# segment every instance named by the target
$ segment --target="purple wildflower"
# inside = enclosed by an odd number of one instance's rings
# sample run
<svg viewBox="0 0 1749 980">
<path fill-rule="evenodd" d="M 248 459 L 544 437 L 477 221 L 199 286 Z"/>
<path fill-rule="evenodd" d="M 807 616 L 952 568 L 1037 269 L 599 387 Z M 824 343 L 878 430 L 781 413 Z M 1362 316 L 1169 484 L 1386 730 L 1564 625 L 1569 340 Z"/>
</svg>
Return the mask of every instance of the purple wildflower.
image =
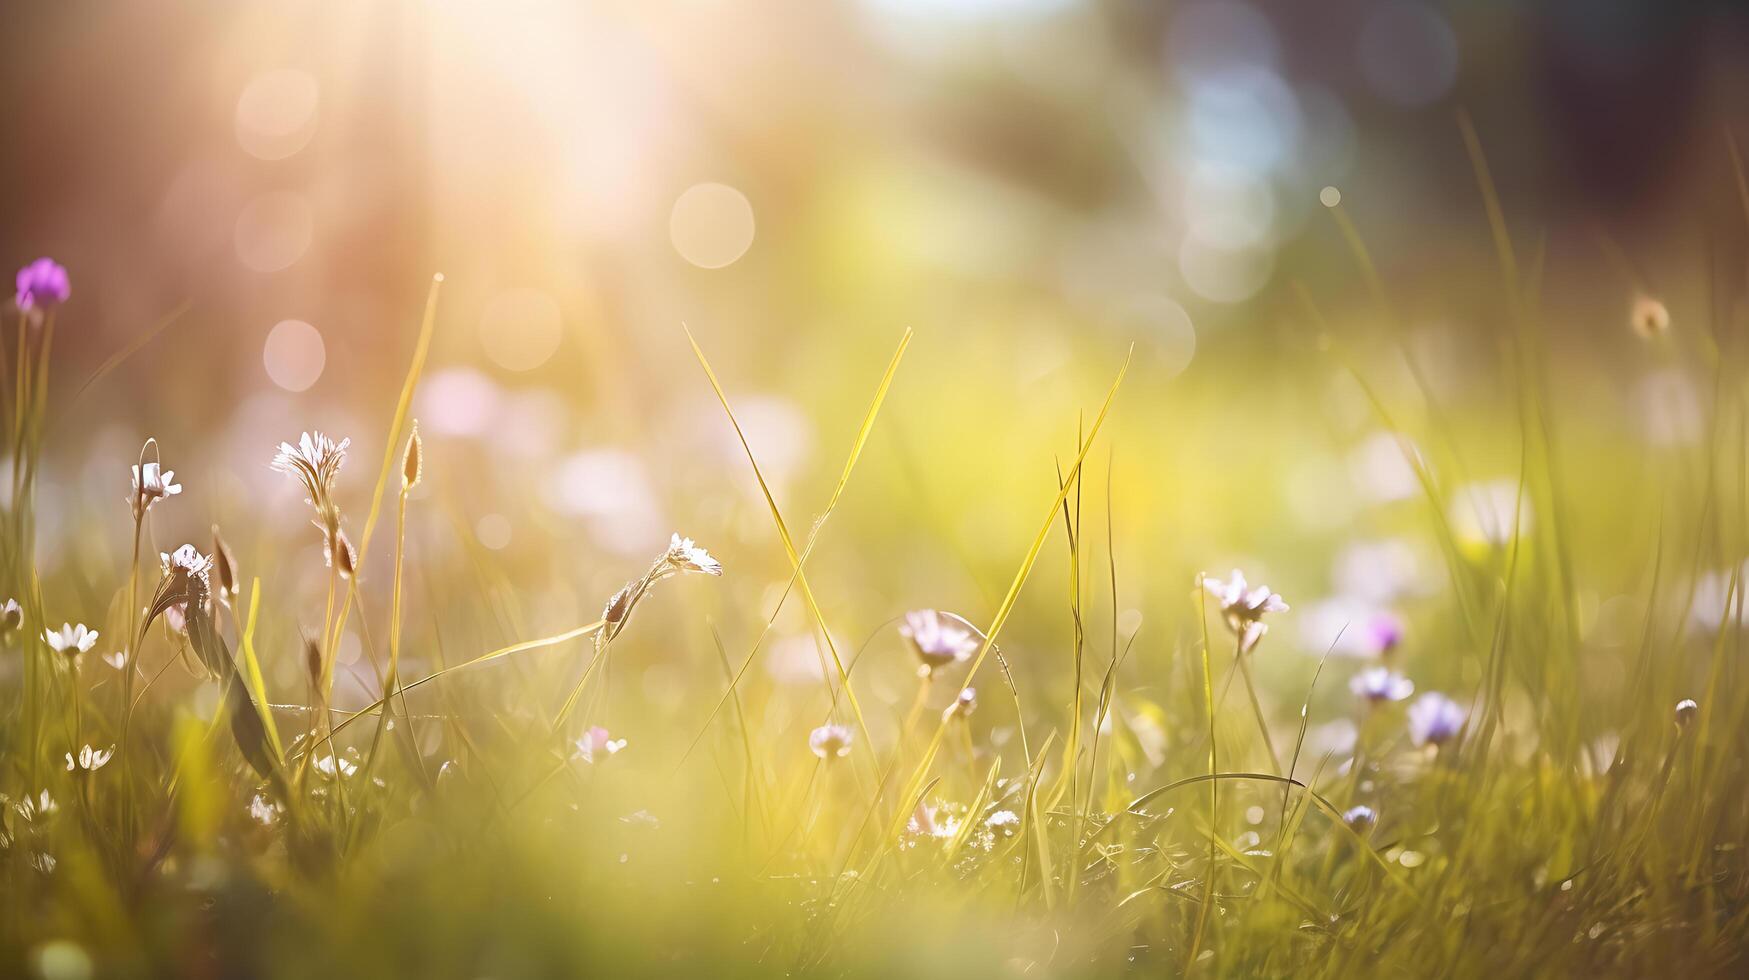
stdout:
<svg viewBox="0 0 1749 980">
<path fill-rule="evenodd" d="M 1373 667 L 1361 671 L 1352 677 L 1349 686 L 1355 695 L 1376 704 L 1387 701 L 1401 701 L 1413 694 L 1414 684 L 1401 674 L 1384 667 Z"/>
<path fill-rule="evenodd" d="M 1201 578 L 1204 589 L 1219 601 L 1225 622 L 1239 639 L 1241 652 L 1251 650 L 1269 628 L 1261 619 L 1267 613 L 1288 611 L 1289 607 L 1282 597 L 1265 586 L 1250 588 L 1243 573 L 1235 568 L 1230 579 L 1224 582 L 1205 573 Z"/>
<path fill-rule="evenodd" d="M 953 663 L 967 660 L 978 650 L 980 643 L 971 630 L 960 625 L 952 618 L 932 609 L 909 611 L 905 616 L 905 624 L 900 629 L 900 634 L 908 640 L 921 661 L 924 672 L 930 672 Z"/>
<path fill-rule="evenodd" d="M 1368 649 L 1380 655 L 1387 655 L 1393 652 L 1403 639 L 1404 629 L 1400 620 L 1392 614 L 1380 612 L 1371 617 L 1365 625 L 1365 638 Z"/>
<path fill-rule="evenodd" d="M 70 280 L 66 269 L 48 257 L 38 258 L 18 271 L 16 278 L 16 301 L 19 308 L 26 311 L 38 308 L 49 308 L 65 302 L 70 297 Z"/>
<path fill-rule="evenodd" d="M 1370 807 L 1365 805 L 1355 805 L 1343 813 L 1343 822 L 1355 832 L 1363 835 L 1375 825 L 1377 820 L 1376 812 Z"/>
<path fill-rule="evenodd" d="M 1441 745 L 1455 737 L 1463 727 L 1467 718 L 1465 710 L 1453 700 L 1437 692 L 1423 694 L 1408 710 L 1408 721 L 1412 739 L 1416 745 Z"/>
</svg>

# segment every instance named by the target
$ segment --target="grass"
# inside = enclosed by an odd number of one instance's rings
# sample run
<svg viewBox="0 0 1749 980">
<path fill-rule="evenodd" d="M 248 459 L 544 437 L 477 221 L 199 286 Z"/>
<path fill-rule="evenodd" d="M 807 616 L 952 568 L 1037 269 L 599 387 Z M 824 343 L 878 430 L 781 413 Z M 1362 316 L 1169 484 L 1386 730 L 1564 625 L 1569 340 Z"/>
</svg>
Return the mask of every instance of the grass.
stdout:
<svg viewBox="0 0 1749 980">
<path fill-rule="evenodd" d="M 46 975 L 547 975 L 1102 976 L 1135 971 L 1202 976 L 1738 975 L 1749 938 L 1749 768 L 1745 768 L 1741 558 L 1749 548 L 1743 336 L 1731 320 L 1653 339 L 1713 391 L 1706 439 L 1653 486 L 1662 507 L 1624 534 L 1619 509 L 1600 520 L 1588 494 L 1643 447 L 1597 435 L 1563 406 L 1542 319 L 1540 245 L 1522 267 L 1472 126 L 1463 124 L 1500 266 L 1505 428 L 1447 407 L 1411 357 L 1425 422 L 1411 429 L 1373 377 L 1374 358 L 1299 286 L 1300 310 L 1329 355 L 1314 368 L 1357 381 L 1376 426 L 1398 440 L 1419 491 L 1398 519 L 1434 545 L 1444 577 L 1433 594 L 1406 604 L 1410 639 L 1373 656 L 1462 709 L 1454 730 L 1415 739 L 1403 703 L 1352 698 L 1337 635 L 1316 659 L 1291 654 L 1294 615 L 1234 604 L 1160 557 L 1178 539 L 1133 527 L 1127 501 L 1156 487 L 1117 464 L 1116 419 L 1161 422 L 1125 356 L 1088 421 L 1078 416 L 1067 453 L 1037 452 L 1049 489 L 972 484 L 1028 521 L 1010 541 L 975 540 L 969 560 L 990 608 L 943 610 L 960 649 L 950 665 L 924 674 L 894 627 L 904 602 L 871 584 L 899 504 L 859 494 L 858 461 L 913 445 L 882 434 L 916 359 L 907 330 L 879 375 L 823 506 L 803 533 L 697 337 L 685 339 L 755 481 L 764 538 L 695 532 L 739 542 L 722 578 L 684 545 L 650 541 L 653 564 L 615 570 L 631 583 L 594 612 L 558 623 L 480 552 L 435 549 L 446 455 L 436 443 L 415 446 L 414 397 L 441 318 L 435 282 L 389 419 L 356 553 L 366 563 L 388 493 L 395 523 L 385 596 L 371 576 L 296 565 L 303 514 L 275 514 L 236 590 L 194 609 L 196 572 L 158 569 L 145 548 L 107 580 L 63 562 L 47 577 L 35 549 L 41 461 L 76 436 L 55 428 L 49 321 L 8 323 L 10 493 L 0 579 L 20 610 L 4 636 L 0 969 Z M 1511 502 L 1491 537 L 1455 525 L 1480 451 L 1510 461 Z M 811 641 L 816 680 L 793 689 L 761 669 L 783 632 Z M 331 555 L 357 492 L 343 472 L 309 490 Z M 1397 322 L 1388 288 L 1354 223 L 1334 213 L 1379 318 Z M 77 657 L 50 648 L 43 632 L 79 607 L 106 641 Z M 807 733 L 831 722 L 850 731 L 849 754 L 815 757 Z M 136 535 L 203 490 L 143 506 Z M 118 755 L 93 771 L 66 763 L 86 744 Z M 103 363 L 110 377 L 173 316 Z M 361 648 L 348 685 L 336 685 L 346 636 Z M 1227 628 L 1259 621 L 1277 628 L 1248 645 Z M 189 623 L 197 664 L 165 615 Z M 977 687 L 976 712 L 951 707 L 966 687 Z M 1346 719 L 1352 745 L 1318 734 Z M 1283 554 L 1326 547 L 1277 537 Z M 100 658 L 132 645 L 123 671 Z M 681 665 L 653 682 L 648 663 Z"/>
</svg>

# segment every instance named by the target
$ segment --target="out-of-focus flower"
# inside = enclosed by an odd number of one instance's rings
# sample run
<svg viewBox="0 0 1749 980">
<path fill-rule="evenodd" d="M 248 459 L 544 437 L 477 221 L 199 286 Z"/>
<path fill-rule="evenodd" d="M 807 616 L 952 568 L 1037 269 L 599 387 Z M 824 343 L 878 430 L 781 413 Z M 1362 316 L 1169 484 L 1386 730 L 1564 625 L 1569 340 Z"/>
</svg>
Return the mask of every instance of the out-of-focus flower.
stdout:
<svg viewBox="0 0 1749 980">
<path fill-rule="evenodd" d="M 1006 836 L 1014 833 L 1018 830 L 1020 823 L 1020 817 L 1012 810 L 1003 809 L 995 812 L 986 820 L 986 827 Z"/>
<path fill-rule="evenodd" d="M 0 636 L 12 634 L 22 626 L 23 618 L 22 608 L 16 599 L 8 598 L 0 609 Z"/>
<path fill-rule="evenodd" d="M 20 269 L 16 277 L 16 302 L 20 309 L 26 310 L 51 308 L 67 301 L 70 296 L 70 280 L 66 269 L 51 259 L 43 256 Z"/>
<path fill-rule="evenodd" d="M 189 542 L 177 547 L 173 553 L 160 553 L 161 568 L 164 574 L 181 573 L 193 577 L 205 576 L 210 567 L 211 561 L 207 556 L 202 555 L 197 547 Z"/>
<path fill-rule="evenodd" d="M 853 740 L 853 731 L 844 725 L 826 724 L 812 730 L 809 737 L 809 745 L 812 752 L 821 759 L 829 760 L 846 756 L 850 753 Z"/>
<path fill-rule="evenodd" d="M 1370 807 L 1365 805 L 1355 805 L 1344 812 L 1343 819 L 1344 823 L 1357 834 L 1365 835 L 1376 824 L 1377 818 L 1376 812 Z"/>
<path fill-rule="evenodd" d="M 723 569 L 719 561 L 709 554 L 707 550 L 697 545 L 689 538 L 683 538 L 677 533 L 672 535 L 667 561 L 683 571 L 697 572 L 721 576 Z"/>
<path fill-rule="evenodd" d="M 75 771 L 94 772 L 103 767 L 112 757 L 114 752 L 113 748 L 95 750 L 88 744 L 82 747 L 76 757 L 72 752 L 65 753 L 66 767 L 67 771 L 71 772 Z"/>
<path fill-rule="evenodd" d="M 182 489 L 181 485 L 174 482 L 174 472 L 160 469 L 159 462 L 132 465 L 132 494 L 129 500 L 136 520 L 143 516 L 156 501 L 179 494 Z"/>
<path fill-rule="evenodd" d="M 1630 324 L 1636 333 L 1648 340 L 1661 336 L 1668 331 L 1671 325 L 1670 315 L 1666 307 L 1660 300 L 1645 294 L 1636 295 L 1630 310 Z"/>
<path fill-rule="evenodd" d="M 1688 727 L 1694 720 L 1698 714 L 1698 703 L 1692 699 L 1683 699 L 1677 703 L 1674 712 L 1676 724 L 1682 728 Z"/>
<path fill-rule="evenodd" d="M 1417 745 L 1441 745 L 1455 737 L 1461 730 L 1466 722 L 1467 714 L 1464 708 L 1449 698 L 1437 692 L 1428 692 L 1417 699 L 1408 712 L 1408 722 L 1412 740 Z"/>
<path fill-rule="evenodd" d="M 262 794 L 258 793 L 252 798 L 248 811 L 250 817 L 263 826 L 272 826 L 277 820 L 283 809 L 281 805 Z"/>
<path fill-rule="evenodd" d="M 613 739 L 606 728 L 599 726 L 592 726 L 577 740 L 575 757 L 591 764 L 615 754 L 625 748 L 627 742 L 626 738 Z"/>
<path fill-rule="evenodd" d="M 909 834 L 915 836 L 925 836 L 941 839 L 950 839 L 957 835 L 960 825 L 960 818 L 952 813 L 945 812 L 945 806 L 933 806 L 920 802 L 907 822 L 905 830 Z"/>
<path fill-rule="evenodd" d="M 1380 655 L 1387 655 L 1395 651 L 1396 647 L 1401 643 L 1404 633 L 1402 622 L 1395 616 L 1389 613 L 1381 612 L 1369 617 L 1363 628 L 1365 642 L 1372 651 Z"/>
<path fill-rule="evenodd" d="M 948 717 L 968 718 L 977 708 L 977 695 L 974 688 L 966 687 L 961 690 L 946 712 Z"/>
<path fill-rule="evenodd" d="M 1454 536 L 1462 543 L 1472 548 L 1500 548 L 1511 542 L 1515 536 L 1528 535 L 1533 525 L 1533 512 L 1528 492 L 1522 493 L 1517 479 L 1506 478 L 1472 483 L 1457 487 L 1451 494 L 1449 517 Z"/>
<path fill-rule="evenodd" d="M 1349 685 L 1353 694 L 1376 704 L 1388 701 L 1401 701 L 1412 695 L 1414 688 L 1413 683 L 1401 674 L 1384 667 L 1373 667 L 1361 671 L 1352 677 Z"/>
<path fill-rule="evenodd" d="M 904 625 L 899 628 L 900 635 L 907 639 L 922 663 L 922 671 L 929 673 L 953 663 L 968 660 L 979 648 L 980 642 L 970 629 L 964 627 L 933 609 L 907 611 Z"/>
<path fill-rule="evenodd" d="M 53 799 L 47 789 L 42 789 L 39 794 L 33 795 L 27 792 L 21 800 L 13 804 L 14 808 L 25 821 L 34 823 L 38 820 L 56 813 L 59 809 L 58 803 Z"/>
<path fill-rule="evenodd" d="M 1205 573 L 1200 577 L 1204 587 L 1221 605 L 1222 614 L 1229 629 L 1239 638 L 1241 651 L 1250 651 L 1269 629 L 1262 619 L 1265 614 L 1288 611 L 1289 606 L 1279 595 L 1262 585 L 1252 589 L 1241 571 L 1235 568 L 1230 578 L 1224 582 Z"/>
<path fill-rule="evenodd" d="M 119 671 L 125 669 L 127 660 L 127 652 L 124 650 L 118 650 L 110 653 L 102 655 L 101 659 L 106 664 L 114 669 Z"/>
<path fill-rule="evenodd" d="M 64 624 L 59 631 L 47 630 L 44 635 L 45 640 L 51 648 L 57 652 L 74 656 L 88 652 L 95 644 L 99 636 L 98 631 L 91 630 L 82 624 Z"/>
<path fill-rule="evenodd" d="M 330 754 L 313 759 L 313 765 L 322 775 L 332 778 L 338 772 L 341 776 L 350 777 L 354 775 L 358 769 L 357 763 Z"/>
</svg>

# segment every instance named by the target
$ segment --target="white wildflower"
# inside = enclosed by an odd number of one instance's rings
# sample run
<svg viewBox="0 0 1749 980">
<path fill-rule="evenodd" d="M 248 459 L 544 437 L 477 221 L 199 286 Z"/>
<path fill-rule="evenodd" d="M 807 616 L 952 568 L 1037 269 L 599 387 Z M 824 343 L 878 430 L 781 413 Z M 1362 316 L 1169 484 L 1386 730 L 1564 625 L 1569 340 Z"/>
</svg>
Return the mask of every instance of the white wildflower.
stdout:
<svg viewBox="0 0 1749 980">
<path fill-rule="evenodd" d="M 675 532 L 665 559 L 671 564 L 684 571 L 698 572 L 713 575 L 721 575 L 723 570 L 720 562 L 708 553 L 706 549 L 697 545 L 689 538 L 684 538 Z"/>
<path fill-rule="evenodd" d="M 77 771 L 94 772 L 103 767 L 114 755 L 114 746 L 107 749 L 94 749 L 90 744 L 82 746 L 76 758 L 72 752 L 65 753 L 66 769 L 70 772 Z"/>
<path fill-rule="evenodd" d="M 158 462 L 132 465 L 132 494 L 129 501 L 136 519 L 144 515 L 156 501 L 179 494 L 182 489 L 181 485 L 174 482 L 174 471 L 161 470 Z"/>
<path fill-rule="evenodd" d="M 82 624 L 72 624 L 64 623 L 59 631 L 47 630 L 44 635 L 45 640 L 54 651 L 72 656 L 88 652 L 95 644 L 99 636 L 99 631 L 89 629 Z"/>
</svg>

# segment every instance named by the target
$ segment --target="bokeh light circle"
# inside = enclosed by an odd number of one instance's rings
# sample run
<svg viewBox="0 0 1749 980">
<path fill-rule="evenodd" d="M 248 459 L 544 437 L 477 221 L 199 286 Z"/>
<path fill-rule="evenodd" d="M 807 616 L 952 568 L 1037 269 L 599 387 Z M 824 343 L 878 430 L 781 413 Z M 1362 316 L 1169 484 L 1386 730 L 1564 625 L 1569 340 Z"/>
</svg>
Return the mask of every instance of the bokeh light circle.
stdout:
<svg viewBox="0 0 1749 980">
<path fill-rule="evenodd" d="M 289 319 L 277 323 L 269 333 L 263 348 L 263 362 L 270 379 L 279 387 L 291 392 L 302 392 L 313 386 L 323 373 L 326 359 L 324 342 L 320 333 L 315 327 L 304 321 Z"/>
<path fill-rule="evenodd" d="M 1402 0 L 1388 0 L 1370 11 L 1357 37 L 1356 55 L 1367 86 L 1379 97 L 1394 104 L 1409 107 L 1427 105 L 1444 95 L 1455 82 L 1459 59 L 1456 36 L 1441 14 L 1424 4 Z"/>
<path fill-rule="evenodd" d="M 476 537 L 481 545 L 492 550 L 501 550 L 509 545 L 512 535 L 512 525 L 504 515 L 497 513 L 488 513 L 481 516 L 476 523 L 475 529 Z"/>
<path fill-rule="evenodd" d="M 479 338 L 488 356 L 501 367 L 515 371 L 528 371 L 539 367 L 552 357 L 560 343 L 563 325 L 560 307 L 549 295 L 537 289 L 519 288 L 500 293 L 488 303 L 478 325 Z"/>
<path fill-rule="evenodd" d="M 1265 285 L 1273 271 L 1274 257 L 1271 251 L 1252 249 L 1238 250 L 1223 248 L 1191 237 L 1182 244 L 1179 254 L 1179 270 L 1186 284 L 1202 298 L 1219 303 L 1237 303 L 1251 298 Z"/>
<path fill-rule="evenodd" d="M 255 197 L 239 213 L 234 229 L 234 247 L 239 260 L 248 268 L 261 272 L 275 272 L 291 266 L 307 251 L 312 238 L 313 220 L 310 208 L 302 196 L 293 192 L 274 192 Z"/>
<path fill-rule="evenodd" d="M 315 131 L 319 93 L 318 82 L 309 73 L 294 69 L 279 69 L 261 73 L 252 78 L 239 97 L 235 114 L 235 131 L 238 142 L 244 151 L 260 160 L 280 160 L 295 154 L 307 145 Z"/>
<path fill-rule="evenodd" d="M 689 263 L 707 269 L 724 268 L 741 258 L 752 244 L 755 232 L 754 214 L 750 202 L 739 190 L 721 183 L 700 183 L 689 188 L 675 200 L 670 219 L 670 236 L 674 248 Z"/>
</svg>

